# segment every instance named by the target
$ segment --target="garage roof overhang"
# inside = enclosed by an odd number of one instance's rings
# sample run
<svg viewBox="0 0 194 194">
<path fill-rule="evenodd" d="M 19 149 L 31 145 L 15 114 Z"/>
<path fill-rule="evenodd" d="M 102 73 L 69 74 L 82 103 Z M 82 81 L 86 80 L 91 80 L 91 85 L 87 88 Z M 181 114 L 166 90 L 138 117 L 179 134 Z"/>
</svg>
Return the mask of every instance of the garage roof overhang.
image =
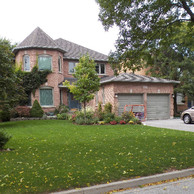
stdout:
<svg viewBox="0 0 194 194">
<path fill-rule="evenodd" d="M 146 76 L 138 75 L 131 73 L 127 74 L 129 73 L 123 73 L 116 76 L 105 77 L 101 78 L 101 79 L 100 83 L 103 84 L 113 82 L 131 82 L 148 83 L 156 83 L 173 84 L 178 84 L 181 82 L 179 81 L 171 80 L 159 78 Z"/>
</svg>

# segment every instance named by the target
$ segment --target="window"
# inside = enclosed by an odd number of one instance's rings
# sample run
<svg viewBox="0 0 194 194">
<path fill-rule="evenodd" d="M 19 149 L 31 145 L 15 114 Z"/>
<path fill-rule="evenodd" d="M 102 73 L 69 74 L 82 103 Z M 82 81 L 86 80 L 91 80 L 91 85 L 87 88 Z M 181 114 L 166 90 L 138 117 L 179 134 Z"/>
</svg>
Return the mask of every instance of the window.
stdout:
<svg viewBox="0 0 194 194">
<path fill-rule="evenodd" d="M 177 104 L 182 105 L 180 104 L 184 104 L 184 97 L 182 93 L 177 93 L 177 97 L 176 101 L 177 99 Z"/>
<path fill-rule="evenodd" d="M 97 64 L 96 66 L 96 70 L 97 74 L 105 74 L 105 64 Z"/>
<path fill-rule="evenodd" d="M 44 89 L 40 89 L 40 105 L 43 106 L 52 106 L 53 104 L 53 93 L 51 88 L 42 88 Z"/>
<path fill-rule="evenodd" d="M 61 62 L 62 64 L 61 60 L 61 57 L 59 55 L 58 60 L 58 68 L 60 73 L 62 71 Z"/>
<path fill-rule="evenodd" d="M 28 55 L 24 55 L 23 57 L 24 71 L 30 71 L 30 57 Z"/>
<path fill-rule="evenodd" d="M 52 57 L 51 56 L 43 55 L 38 57 L 38 62 L 39 70 L 51 70 L 52 64 Z"/>
<path fill-rule="evenodd" d="M 69 73 L 71 74 L 75 73 L 75 69 L 74 69 L 77 63 L 75 62 L 69 62 Z"/>
</svg>

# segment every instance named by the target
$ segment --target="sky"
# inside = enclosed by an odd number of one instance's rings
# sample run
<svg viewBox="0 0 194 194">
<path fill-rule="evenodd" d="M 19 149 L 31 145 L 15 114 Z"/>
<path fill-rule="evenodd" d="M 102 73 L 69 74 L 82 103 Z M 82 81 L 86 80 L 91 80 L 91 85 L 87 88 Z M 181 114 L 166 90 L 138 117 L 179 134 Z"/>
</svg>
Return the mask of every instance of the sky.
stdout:
<svg viewBox="0 0 194 194">
<path fill-rule="evenodd" d="M 0 38 L 5 38 L 10 40 L 13 44 L 22 42 L 36 27 L 39 27 L 53 39 L 61 38 L 78 44 L 102 53 L 108 55 L 111 50 L 114 51 L 115 49 L 114 45 L 118 35 L 119 30 L 115 27 L 106 32 L 100 21 L 98 16 L 99 12 L 99 7 L 95 1 L 96 0 L 1 0 L 0 3 L 1 10 L 0 13 Z"/>
</svg>

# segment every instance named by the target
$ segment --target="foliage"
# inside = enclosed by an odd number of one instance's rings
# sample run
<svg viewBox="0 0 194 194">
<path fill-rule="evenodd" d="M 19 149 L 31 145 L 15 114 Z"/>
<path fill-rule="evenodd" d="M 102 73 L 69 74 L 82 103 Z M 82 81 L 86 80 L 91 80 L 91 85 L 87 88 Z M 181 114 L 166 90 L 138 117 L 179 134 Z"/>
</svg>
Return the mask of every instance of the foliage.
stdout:
<svg viewBox="0 0 194 194">
<path fill-rule="evenodd" d="M 116 52 L 112 52 L 110 55 L 110 61 L 114 69 L 117 71 L 124 69 L 124 70 L 129 69 L 133 71 L 141 69 L 143 64 L 146 59 L 148 52 L 146 51 L 151 51 L 156 48 L 160 45 L 166 45 L 170 44 L 166 40 L 167 36 L 171 40 L 171 35 L 176 32 L 177 28 L 179 28 L 181 24 L 187 21 L 189 26 L 192 27 L 194 23 L 194 5 L 192 0 L 184 0 L 180 1 L 168 0 L 148 0 L 150 1 L 141 0 L 137 1 L 133 0 L 128 1 L 112 0 L 113 1 L 105 0 L 96 0 L 100 6 L 100 10 L 99 17 L 102 23 L 106 30 L 115 25 L 118 26 L 120 31 L 118 40 L 116 42 Z M 190 40 L 194 39 L 191 36 L 189 39 Z"/>
<path fill-rule="evenodd" d="M 107 113 L 112 113 L 112 104 L 109 102 L 105 104 L 104 108 L 104 112 Z"/>
<path fill-rule="evenodd" d="M 93 99 L 94 97 L 94 93 L 99 90 L 100 82 L 99 83 L 100 80 L 95 70 L 95 64 L 94 60 L 90 59 L 90 58 L 87 54 L 86 56 L 82 56 L 79 60 L 79 63 L 76 65 L 75 70 L 75 74 L 72 75 L 78 80 L 75 83 L 71 84 L 66 80 L 64 83 L 64 85 L 68 87 L 71 93 L 73 93 L 74 96 L 76 100 L 78 100 L 82 103 L 83 103 L 84 110 L 86 113 L 86 103 Z"/>
<path fill-rule="evenodd" d="M 127 123 L 123 120 L 122 120 L 118 123 L 122 124 L 126 124 Z"/>
<path fill-rule="evenodd" d="M 149 60 L 147 65 L 148 69 L 147 73 L 155 77 L 160 77 L 169 79 L 174 80 L 181 81 L 180 84 L 177 84 L 174 91 L 175 96 L 175 100 L 174 104 L 176 105 L 176 94 L 181 93 L 185 95 L 190 99 L 194 99 L 194 41 L 193 43 L 194 37 L 194 26 L 189 28 L 188 23 L 184 23 L 179 27 L 175 27 L 176 31 L 171 35 L 170 40 L 167 36 L 166 40 L 168 43 L 168 45 L 162 45 L 155 49 L 150 52 Z"/>
<path fill-rule="evenodd" d="M 4 106 L 10 106 L 10 108 L 16 106 L 21 99 L 24 99 L 25 95 L 25 94 L 22 87 L 21 86 L 21 80 L 19 79 L 15 73 L 14 60 L 13 62 L 14 56 L 12 52 L 13 47 L 9 41 L 5 39 L 0 39 L 0 109 Z"/>
<path fill-rule="evenodd" d="M 103 117 L 104 122 L 107 123 L 111 123 L 109 122 L 115 120 L 115 114 L 113 113 L 105 113 Z"/>
<path fill-rule="evenodd" d="M 7 134 L 4 130 L 0 129 L 0 150 L 2 150 L 7 142 L 10 140 L 11 136 Z"/>
<path fill-rule="evenodd" d="M 113 120 L 114 121 L 110 121 L 111 126 L 112 125 L 116 125 L 117 123 L 117 121 Z"/>
<path fill-rule="evenodd" d="M 121 117 L 122 117 L 123 120 L 127 123 L 133 118 L 135 117 L 133 112 L 129 111 L 124 111 L 126 112 L 123 112 Z"/>
<path fill-rule="evenodd" d="M 134 124 L 138 124 L 139 123 L 139 119 L 136 117 L 134 117 L 130 120 L 133 121 Z"/>
<path fill-rule="evenodd" d="M 10 113 L 10 109 L 9 105 L 7 105 L 5 104 L 2 108 L 1 112 L 0 113 L 0 119 L 3 123 L 4 122 L 10 121 L 11 116 Z"/>
<path fill-rule="evenodd" d="M 118 123 L 123 119 L 119 116 L 115 116 L 115 118 L 114 118 L 117 123 Z"/>
<path fill-rule="evenodd" d="M 68 120 L 69 119 L 69 115 L 66 113 L 60 113 L 62 114 L 57 114 L 57 119 L 62 120 Z"/>
<path fill-rule="evenodd" d="M 106 123 L 103 121 L 98 121 L 98 124 L 103 125 Z"/>
<path fill-rule="evenodd" d="M 127 123 L 131 124 L 134 124 L 134 121 L 131 120 Z"/>
<path fill-rule="evenodd" d="M 69 111 L 69 107 L 66 105 L 63 104 L 61 105 L 56 109 L 55 110 L 54 114 L 68 113 L 67 112 Z"/>
<path fill-rule="evenodd" d="M 140 125 L 108 125 L 91 125 L 87 126 L 77 125 L 73 125 L 70 121 L 56 120 L 34 120 L 32 121 L 27 121 L 0 123 L 0 127 L 6 128 L 7 133 L 12 134 L 13 138 L 7 144 L 8 147 L 14 149 L 14 151 L 0 153 L 0 164 L 1 180 L 0 193 L 51 193 L 57 191 L 68 190 L 74 188 L 78 188 L 105 183 L 112 181 L 127 180 L 138 176 L 142 177 L 162 173 L 170 169 L 174 169 L 179 170 L 193 167 L 194 155 L 193 149 L 194 145 L 194 133 L 174 130 L 156 128 Z"/>
<path fill-rule="evenodd" d="M 18 77 L 22 80 L 21 85 L 24 88 L 26 95 L 33 93 L 34 96 L 36 89 L 37 89 L 43 84 L 46 82 L 47 82 L 47 77 L 51 72 L 50 70 L 46 70 L 40 71 L 38 69 L 38 65 L 34 66 L 31 72 L 26 72 L 21 70 L 21 68 L 17 69 L 16 73 Z M 20 102 L 21 105 L 25 105 L 27 104 L 27 100 L 24 100 Z"/>
<path fill-rule="evenodd" d="M 43 116 L 44 112 L 41 107 L 38 101 L 36 99 L 33 104 L 32 109 L 30 111 L 30 116 L 33 117 L 37 117 L 41 118 Z"/>
<path fill-rule="evenodd" d="M 99 101 L 98 106 L 96 113 L 96 117 L 98 117 L 100 121 L 102 121 L 104 117 L 104 114 L 102 110 L 102 102 L 100 102 Z"/>
</svg>

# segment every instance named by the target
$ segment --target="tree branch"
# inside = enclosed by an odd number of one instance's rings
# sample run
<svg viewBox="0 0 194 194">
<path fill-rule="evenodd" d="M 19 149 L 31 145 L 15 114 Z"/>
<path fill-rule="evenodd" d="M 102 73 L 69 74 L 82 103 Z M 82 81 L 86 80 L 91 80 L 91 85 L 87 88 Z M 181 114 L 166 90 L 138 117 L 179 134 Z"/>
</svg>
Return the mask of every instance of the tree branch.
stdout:
<svg viewBox="0 0 194 194">
<path fill-rule="evenodd" d="M 187 4 L 185 0 L 181 0 L 181 2 L 183 6 L 183 7 L 190 16 L 191 17 L 191 21 L 194 22 L 194 14 L 190 8 Z"/>
</svg>

